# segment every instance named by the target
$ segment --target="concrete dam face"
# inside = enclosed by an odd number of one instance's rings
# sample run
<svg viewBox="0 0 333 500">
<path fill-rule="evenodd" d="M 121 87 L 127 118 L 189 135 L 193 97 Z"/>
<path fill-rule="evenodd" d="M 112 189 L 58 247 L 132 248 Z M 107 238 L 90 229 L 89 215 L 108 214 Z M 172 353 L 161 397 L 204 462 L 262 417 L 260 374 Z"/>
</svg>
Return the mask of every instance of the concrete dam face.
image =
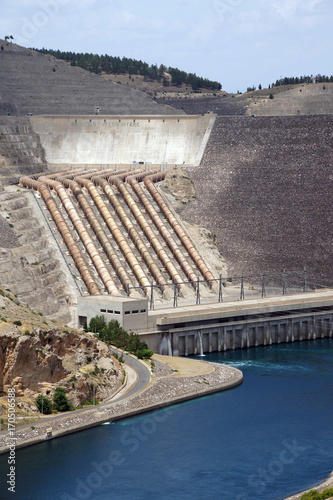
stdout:
<svg viewBox="0 0 333 500">
<path fill-rule="evenodd" d="M 142 163 L 159 165 L 164 164 L 174 164 L 198 166 L 199 165 L 215 121 L 215 114 L 208 113 L 204 115 L 178 116 L 76 116 L 48 115 L 31 117 L 31 122 L 34 130 L 40 137 L 41 143 L 45 151 L 49 167 L 76 166 L 103 166 L 119 164 L 129 165 L 135 163 Z"/>
</svg>

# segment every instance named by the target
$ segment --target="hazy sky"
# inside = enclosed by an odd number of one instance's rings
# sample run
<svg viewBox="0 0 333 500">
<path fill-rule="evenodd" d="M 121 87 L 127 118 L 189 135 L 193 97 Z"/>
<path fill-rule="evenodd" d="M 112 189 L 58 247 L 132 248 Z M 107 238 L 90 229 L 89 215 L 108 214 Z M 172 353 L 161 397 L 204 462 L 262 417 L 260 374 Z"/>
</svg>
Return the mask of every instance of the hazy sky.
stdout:
<svg viewBox="0 0 333 500">
<path fill-rule="evenodd" d="M 209 0 L 205 2 L 198 0 L 1 0 L 0 38 L 13 34 L 16 42 L 26 47 L 48 48 L 131 57 L 153 64 L 165 64 L 221 82 L 224 90 L 229 92 L 244 91 L 249 86 L 261 84 L 266 86 L 281 76 L 299 76 L 305 74 L 333 74 L 332 56 L 333 52 L 333 0 Z"/>
</svg>

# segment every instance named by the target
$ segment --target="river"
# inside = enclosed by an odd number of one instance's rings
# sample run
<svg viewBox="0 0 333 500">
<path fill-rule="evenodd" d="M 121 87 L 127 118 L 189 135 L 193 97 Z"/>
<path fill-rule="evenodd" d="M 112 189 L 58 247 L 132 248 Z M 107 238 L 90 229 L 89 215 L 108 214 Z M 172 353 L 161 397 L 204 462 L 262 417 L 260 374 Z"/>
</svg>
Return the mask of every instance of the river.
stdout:
<svg viewBox="0 0 333 500">
<path fill-rule="evenodd" d="M 3 480 L 9 469 L 6 456 L 0 456 L 0 467 L 2 482 L 0 498 L 20 500 L 111 500 L 217 500 L 278 500 L 317 483 L 326 478 L 333 468 L 333 338 L 313 341 L 215 353 L 205 356 L 205 360 L 229 364 L 243 370 L 244 384 L 234 389 L 133 418 L 126 419 L 17 451 L 16 474 L 16 495 L 9 493 Z"/>
</svg>

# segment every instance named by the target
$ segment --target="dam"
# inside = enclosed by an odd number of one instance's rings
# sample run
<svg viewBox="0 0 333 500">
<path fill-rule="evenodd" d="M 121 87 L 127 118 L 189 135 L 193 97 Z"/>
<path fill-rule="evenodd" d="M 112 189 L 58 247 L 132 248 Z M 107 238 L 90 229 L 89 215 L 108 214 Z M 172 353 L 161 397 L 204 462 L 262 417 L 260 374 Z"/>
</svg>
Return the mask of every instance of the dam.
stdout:
<svg viewBox="0 0 333 500">
<path fill-rule="evenodd" d="M 85 116 L 41 115 L 32 117 L 31 122 L 34 130 L 40 137 L 42 145 L 46 153 L 46 159 L 50 169 L 68 166 L 82 166 L 88 165 L 98 167 L 114 165 L 150 164 L 157 165 L 167 165 L 174 164 L 199 166 L 214 123 L 216 115 L 208 113 L 203 115 L 147 115 Z"/>
<path fill-rule="evenodd" d="M 71 291 L 72 325 L 81 327 L 95 315 L 104 314 L 108 320 L 117 319 L 125 329 L 138 333 L 155 352 L 180 356 L 279 343 L 314 339 L 319 326 L 322 336 L 332 336 L 332 312 L 333 296 L 328 292 L 319 292 L 297 295 L 298 300 L 284 297 L 233 302 L 229 296 L 228 304 L 216 299 L 223 283 L 225 295 L 230 294 L 227 282 L 217 272 L 212 262 L 203 257 L 195 239 L 190 235 L 166 190 L 161 188 L 161 182 L 171 175 L 175 166 L 196 169 L 201 165 L 216 119 L 212 112 L 201 115 L 42 115 L 29 117 L 33 132 L 38 137 L 45 156 L 47 171 L 20 177 L 21 187 L 35 190 L 34 201 L 45 216 L 44 208 L 51 215 L 45 219 L 46 229 L 57 243 L 59 259 L 79 272 L 70 271 L 75 284 Z"/>
</svg>

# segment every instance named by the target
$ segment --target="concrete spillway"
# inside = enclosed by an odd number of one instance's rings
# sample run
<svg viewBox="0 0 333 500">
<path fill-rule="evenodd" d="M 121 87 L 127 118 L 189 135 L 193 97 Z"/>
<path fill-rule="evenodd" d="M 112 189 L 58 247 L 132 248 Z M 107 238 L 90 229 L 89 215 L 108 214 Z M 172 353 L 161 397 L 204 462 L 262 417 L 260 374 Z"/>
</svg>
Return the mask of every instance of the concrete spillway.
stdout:
<svg viewBox="0 0 333 500">
<path fill-rule="evenodd" d="M 199 165 L 215 121 L 215 114 L 208 113 L 204 115 L 178 116 L 68 116 L 54 116 L 48 115 L 31 117 L 31 121 L 34 131 L 39 134 L 49 166 L 60 167 L 66 165 L 82 165 L 101 166 L 119 164 L 132 164 L 136 162 L 156 164 L 182 164 L 195 166 Z"/>
</svg>

